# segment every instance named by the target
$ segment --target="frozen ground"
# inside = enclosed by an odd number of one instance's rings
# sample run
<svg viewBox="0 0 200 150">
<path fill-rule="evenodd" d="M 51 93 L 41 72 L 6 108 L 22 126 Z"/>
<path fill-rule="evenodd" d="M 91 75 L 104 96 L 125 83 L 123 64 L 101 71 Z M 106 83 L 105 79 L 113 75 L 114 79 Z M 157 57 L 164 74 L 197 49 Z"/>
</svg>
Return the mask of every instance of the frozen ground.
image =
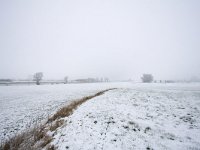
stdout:
<svg viewBox="0 0 200 150">
<path fill-rule="evenodd" d="M 53 133 L 48 134 L 52 134 L 54 139 L 51 144 L 60 150 L 69 149 L 83 150 L 94 149 L 103 149 L 107 150 L 120 149 L 178 149 L 200 149 L 200 84 L 134 84 L 131 87 L 118 89 L 108 92 L 101 96 L 91 99 L 83 104 L 70 116 L 65 118 L 65 123 Z"/>
<path fill-rule="evenodd" d="M 77 98 L 80 98 L 87 95 L 93 94 L 101 90 L 113 87 L 123 87 L 128 85 L 124 83 L 92 83 L 90 84 L 69 84 L 47 85 L 42 85 L 38 86 L 34 85 L 25 86 L 0 86 L 0 142 L 32 125 L 33 125 L 37 122 L 45 119 L 57 110 L 62 106 L 67 104 L 71 101 Z"/>
</svg>

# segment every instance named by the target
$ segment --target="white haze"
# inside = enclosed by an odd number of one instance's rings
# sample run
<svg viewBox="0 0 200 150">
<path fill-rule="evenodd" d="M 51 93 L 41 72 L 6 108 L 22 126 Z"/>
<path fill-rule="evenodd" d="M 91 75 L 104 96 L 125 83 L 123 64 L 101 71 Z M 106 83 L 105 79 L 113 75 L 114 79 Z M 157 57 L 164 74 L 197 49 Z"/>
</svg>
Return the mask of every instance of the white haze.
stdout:
<svg viewBox="0 0 200 150">
<path fill-rule="evenodd" d="M 194 0 L 120 0 L 59 0 L 55 1 L 51 0 L 0 0 L 0 78 L 26 78 L 30 75 L 38 71 L 43 71 L 45 79 L 61 79 L 67 75 L 71 78 L 102 77 L 108 77 L 113 80 L 120 79 L 127 79 L 131 78 L 137 80 L 144 73 L 152 73 L 156 79 L 188 79 L 193 76 L 200 77 L 200 0 Z"/>
</svg>

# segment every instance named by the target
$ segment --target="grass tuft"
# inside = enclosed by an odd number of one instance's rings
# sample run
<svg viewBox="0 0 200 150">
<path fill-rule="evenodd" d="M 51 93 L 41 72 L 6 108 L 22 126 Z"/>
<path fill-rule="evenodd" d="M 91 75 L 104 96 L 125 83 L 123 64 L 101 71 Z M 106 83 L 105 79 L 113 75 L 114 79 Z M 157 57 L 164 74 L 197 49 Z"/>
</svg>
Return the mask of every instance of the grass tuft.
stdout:
<svg viewBox="0 0 200 150">
<path fill-rule="evenodd" d="M 64 124 L 64 120 L 62 118 L 61 120 L 57 120 L 52 124 L 51 124 L 49 129 L 51 130 L 49 131 L 55 131 L 56 129 Z"/>
</svg>

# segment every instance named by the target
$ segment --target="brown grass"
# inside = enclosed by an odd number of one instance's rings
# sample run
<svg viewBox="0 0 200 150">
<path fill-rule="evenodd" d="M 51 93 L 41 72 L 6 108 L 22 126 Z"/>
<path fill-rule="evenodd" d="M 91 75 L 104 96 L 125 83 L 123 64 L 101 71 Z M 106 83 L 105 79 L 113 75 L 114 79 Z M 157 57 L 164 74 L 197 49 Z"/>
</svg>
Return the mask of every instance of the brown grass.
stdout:
<svg viewBox="0 0 200 150">
<path fill-rule="evenodd" d="M 52 137 L 48 135 L 45 135 L 41 144 L 40 143 L 40 147 L 44 148 L 44 147 L 52 141 Z"/>
<path fill-rule="evenodd" d="M 49 145 L 47 148 L 47 150 L 55 150 L 55 146 L 53 145 Z"/>
<path fill-rule="evenodd" d="M 11 138 L 7 141 L 1 144 L 0 149 L 1 150 L 11 150 L 26 149 L 33 150 L 38 149 L 35 147 L 34 146 L 36 142 L 41 140 L 41 142 L 39 146 L 47 145 L 49 141 L 51 140 L 47 139 L 47 134 L 46 136 L 47 131 L 45 131 L 44 126 L 38 125 L 38 126 L 23 132 L 22 133 L 15 136 Z"/>
<path fill-rule="evenodd" d="M 49 123 L 55 121 L 57 119 L 63 118 L 68 116 L 72 114 L 74 109 L 75 109 L 83 103 L 86 102 L 86 101 L 98 96 L 99 96 L 110 90 L 113 90 L 114 88 L 112 89 L 108 89 L 97 93 L 93 95 L 84 97 L 76 101 L 74 101 L 70 104 L 67 106 L 62 108 L 56 112 L 53 116 L 48 119 L 47 123 Z"/>
<path fill-rule="evenodd" d="M 52 145 L 47 145 L 52 141 L 52 137 L 48 135 L 47 134 L 48 130 L 53 131 L 54 131 L 59 127 L 63 125 L 64 121 L 64 120 L 60 118 L 66 117 L 72 114 L 74 109 L 75 109 L 83 103 L 93 98 L 101 95 L 110 90 L 113 90 L 114 88 L 112 89 L 108 89 L 97 93 L 93 95 L 84 97 L 78 100 L 73 102 L 69 105 L 58 110 L 53 116 L 49 118 L 46 124 L 42 125 L 38 125 L 31 129 L 29 129 L 11 138 L 5 142 L 0 144 L 0 150 L 19 150 L 17 149 L 26 150 L 32 150 L 41 149 L 45 147 L 46 145 L 48 150 L 53 150 L 56 148 Z M 37 142 L 39 142 L 40 143 L 36 145 Z"/>
<path fill-rule="evenodd" d="M 24 133 L 20 133 L 22 134 L 16 136 L 12 138 L 8 141 L 6 141 L 2 146 L 1 144 L 0 149 L 4 150 L 8 150 L 12 149 L 13 150 L 17 150 L 20 146 L 20 145 L 24 140 Z"/>
<path fill-rule="evenodd" d="M 55 131 L 56 129 L 64 124 L 64 120 L 62 118 L 61 120 L 57 120 L 52 124 L 51 124 L 49 129 L 51 130 L 49 131 Z"/>
</svg>

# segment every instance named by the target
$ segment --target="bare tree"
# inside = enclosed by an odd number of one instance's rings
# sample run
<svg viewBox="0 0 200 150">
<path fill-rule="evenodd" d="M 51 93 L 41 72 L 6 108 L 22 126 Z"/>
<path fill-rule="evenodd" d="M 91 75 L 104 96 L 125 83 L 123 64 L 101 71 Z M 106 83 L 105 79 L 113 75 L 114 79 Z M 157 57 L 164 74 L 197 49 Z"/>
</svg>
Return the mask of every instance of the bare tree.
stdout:
<svg viewBox="0 0 200 150">
<path fill-rule="evenodd" d="M 144 83 L 149 83 L 153 81 L 153 77 L 152 74 L 143 74 L 143 76 L 141 78 Z"/>
<path fill-rule="evenodd" d="M 36 80 L 36 84 L 39 85 L 40 85 L 40 81 L 42 80 L 43 74 L 42 72 L 38 72 L 34 74 L 33 79 L 35 82 Z"/>
<path fill-rule="evenodd" d="M 64 82 L 67 83 L 68 83 L 68 76 L 64 77 Z"/>
</svg>

